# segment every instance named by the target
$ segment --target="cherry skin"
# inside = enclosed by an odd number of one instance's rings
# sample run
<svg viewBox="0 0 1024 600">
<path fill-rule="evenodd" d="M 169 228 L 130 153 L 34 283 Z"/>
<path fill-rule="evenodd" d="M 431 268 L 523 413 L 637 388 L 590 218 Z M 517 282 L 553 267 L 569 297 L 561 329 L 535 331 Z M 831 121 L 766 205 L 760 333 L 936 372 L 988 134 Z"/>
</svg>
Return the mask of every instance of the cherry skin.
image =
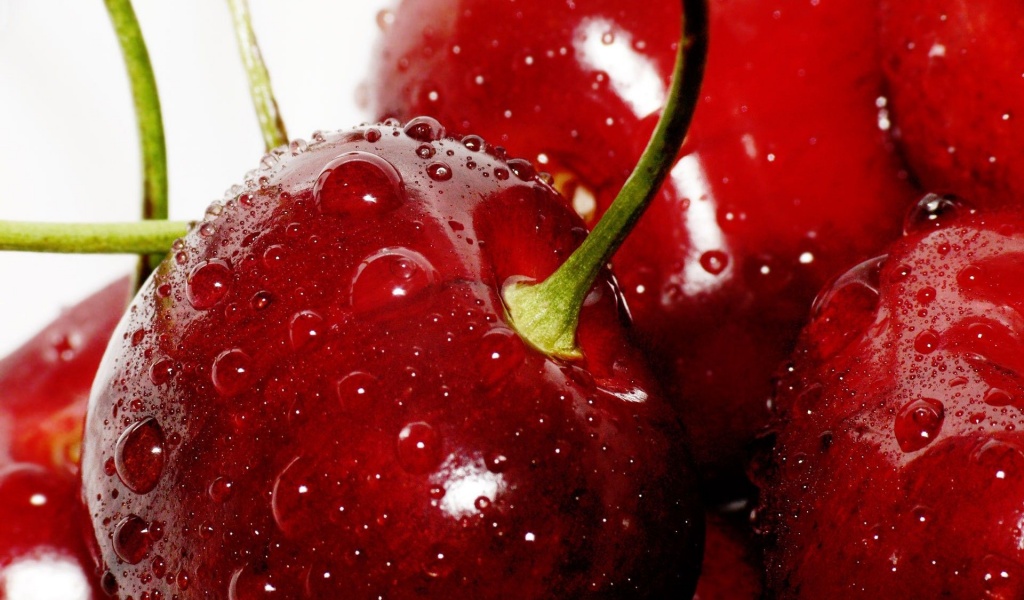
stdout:
<svg viewBox="0 0 1024 600">
<path fill-rule="evenodd" d="M 1024 389 L 1020 316 L 1024 267 L 1024 222 L 1018 214 L 976 213 L 954 200 L 929 195 L 910 220 L 907 236 L 892 246 L 887 255 L 867 262 L 839 277 L 820 296 L 790 368 L 785 371 L 774 403 L 777 410 L 774 459 L 764 472 L 766 501 L 760 513 L 771 544 L 767 556 L 769 581 L 778 598 L 1020 598 L 1024 592 L 1024 552 L 1019 544 L 1024 490 Z"/>
<path fill-rule="evenodd" d="M 107 572 L 123 594 L 192 597 L 413 598 L 690 597 L 699 568 L 703 518 L 676 419 L 626 340 L 618 294 L 608 277 L 601 277 L 585 304 L 577 337 L 585 359 L 568 363 L 550 358 L 525 345 L 506 320 L 499 289 L 510 277 L 544 278 L 564 260 L 586 232 L 580 219 L 525 161 L 508 159 L 478 138 L 450 139 L 433 119 L 421 118 L 326 134 L 272 152 L 242 190 L 211 209 L 141 291 L 104 359 L 89 409 L 83 465 L 84 492 Z"/>
<path fill-rule="evenodd" d="M 1024 190 L 1024 149 L 1019 142 L 1024 133 L 1024 7 L 1014 0 L 984 0 L 968 3 L 947 0 L 925 3 L 888 0 L 881 3 L 882 37 L 892 123 L 902 150 L 913 171 L 927 188 L 957 194 L 985 206 L 1018 205 Z"/>
<path fill-rule="evenodd" d="M 83 424 L 91 383 L 108 342 L 128 300 L 129 286 L 127 278 L 114 282 L 68 310 L 39 333 L 0 362 L 0 504 L 0 597 L 12 600 L 35 600 L 43 589 L 68 600 L 105 597 L 84 539 L 89 517 L 79 504 L 78 464 Z"/>
<path fill-rule="evenodd" d="M 870 256 L 898 235 L 900 216 L 918 195 L 907 183 L 878 123 L 876 100 L 881 90 L 875 7 L 856 0 L 822 2 L 723 0 L 711 3 L 709 56 L 702 95 L 687 142 L 669 181 L 614 261 L 640 340 L 682 414 L 706 478 L 741 477 L 748 446 L 767 419 L 771 375 L 790 350 L 816 291 L 837 271 Z M 383 40 L 367 95 L 369 108 L 382 116 L 408 117 L 427 111 L 455 129 L 502 141 L 515 153 L 536 158 L 566 190 L 587 188 L 596 198 L 598 212 L 609 204 L 647 140 L 667 88 L 677 37 L 678 6 L 670 2 L 637 3 L 607 0 L 583 3 L 534 1 L 422 0 L 402 3 L 386 20 Z"/>
</svg>

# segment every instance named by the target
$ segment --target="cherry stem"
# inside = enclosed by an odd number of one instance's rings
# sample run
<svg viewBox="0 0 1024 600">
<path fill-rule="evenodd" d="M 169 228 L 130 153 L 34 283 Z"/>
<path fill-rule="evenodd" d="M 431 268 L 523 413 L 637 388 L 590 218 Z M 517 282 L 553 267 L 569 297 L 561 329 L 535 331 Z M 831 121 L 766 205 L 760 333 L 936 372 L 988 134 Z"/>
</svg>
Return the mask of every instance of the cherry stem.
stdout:
<svg viewBox="0 0 1024 600">
<path fill-rule="evenodd" d="M 166 148 L 161 108 L 154 74 L 148 51 L 137 19 L 130 0 L 104 0 L 120 45 L 131 85 L 141 148 L 143 185 L 142 218 L 149 220 L 166 220 L 168 216 L 168 182 Z M 135 276 L 136 289 L 149 275 L 166 253 L 166 246 L 140 256 Z"/>
<path fill-rule="evenodd" d="M 111 223 L 47 223 L 0 220 L 0 251 L 21 251 L 67 253 L 120 254 L 165 255 L 175 240 L 187 234 L 188 223 L 164 220 L 152 220 L 137 222 Z"/>
<path fill-rule="evenodd" d="M 232 16 L 239 51 L 248 76 L 250 91 L 267 151 L 289 142 L 288 135 L 271 86 L 269 74 L 261 55 L 252 24 L 247 0 L 227 0 Z"/>
<path fill-rule="evenodd" d="M 653 134 L 635 168 L 614 201 L 582 244 L 555 272 L 541 283 L 512 282 L 506 285 L 502 291 L 510 319 L 518 332 L 527 342 L 548 355 L 571 359 L 583 356 L 575 341 L 581 307 L 601 270 L 619 247 L 656 194 L 672 167 L 683 142 L 697 104 L 707 51 L 707 9 L 705 0 L 683 0 L 682 36 L 678 50 L 668 99 Z"/>
</svg>

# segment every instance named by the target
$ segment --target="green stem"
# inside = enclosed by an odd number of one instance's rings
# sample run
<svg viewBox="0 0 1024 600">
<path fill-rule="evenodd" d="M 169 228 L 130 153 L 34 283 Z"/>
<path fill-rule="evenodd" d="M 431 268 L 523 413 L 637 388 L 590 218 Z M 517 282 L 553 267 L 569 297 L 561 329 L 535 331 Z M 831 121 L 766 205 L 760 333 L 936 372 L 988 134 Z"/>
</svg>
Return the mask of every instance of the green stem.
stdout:
<svg viewBox="0 0 1024 600">
<path fill-rule="evenodd" d="M 162 220 L 120 223 L 47 223 L 0 220 L 0 250 L 66 253 L 131 254 L 165 255 L 174 241 L 187 233 L 188 223 Z"/>
<path fill-rule="evenodd" d="M 142 153 L 143 191 L 142 218 L 147 219 L 166 220 L 168 216 L 168 185 L 166 147 L 161 108 L 154 74 L 148 51 L 137 19 L 130 0 L 104 0 L 119 41 L 127 69 L 132 91 Z M 167 246 L 152 254 L 141 256 L 137 267 L 135 287 L 139 286 L 164 256 Z"/>
<path fill-rule="evenodd" d="M 231 12 L 240 54 L 248 75 L 250 91 L 257 115 L 267 151 L 282 145 L 288 143 L 288 136 L 273 93 L 268 72 L 262 58 L 252 25 L 247 0 L 227 0 Z"/>
<path fill-rule="evenodd" d="M 682 36 L 677 55 L 669 96 L 653 135 L 634 170 L 612 204 L 580 247 L 549 277 L 541 283 L 512 282 L 504 287 L 503 296 L 512 324 L 526 341 L 548 355 L 571 359 L 580 357 L 581 353 L 576 343 L 576 331 L 583 302 L 598 275 L 624 240 L 657 192 L 670 171 L 684 139 L 698 101 L 707 50 L 707 8 L 704 0 L 683 0 Z"/>
</svg>

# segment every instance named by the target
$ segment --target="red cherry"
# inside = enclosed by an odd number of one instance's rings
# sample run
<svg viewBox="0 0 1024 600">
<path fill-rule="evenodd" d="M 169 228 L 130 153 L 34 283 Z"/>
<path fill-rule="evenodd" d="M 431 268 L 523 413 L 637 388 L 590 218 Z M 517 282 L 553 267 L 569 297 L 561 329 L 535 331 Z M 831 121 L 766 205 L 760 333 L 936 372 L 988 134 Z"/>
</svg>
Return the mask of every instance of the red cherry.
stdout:
<svg viewBox="0 0 1024 600">
<path fill-rule="evenodd" d="M 873 255 L 898 233 L 899 218 L 915 197 L 878 123 L 876 100 L 882 93 L 875 6 L 855 0 L 820 2 L 721 0 L 711 3 L 710 48 L 701 101 L 681 157 L 663 191 L 613 261 L 635 320 L 636 332 L 682 413 L 706 476 L 738 475 L 756 432 L 766 424 L 771 375 L 790 350 L 815 293 L 834 272 Z M 567 189 L 589 190 L 601 211 L 618 190 L 648 138 L 668 84 L 675 47 L 678 6 L 662 2 L 633 3 L 605 0 L 584 3 L 531 1 L 421 0 L 401 3 L 388 23 L 369 88 L 369 108 L 379 115 L 406 118 L 427 111 L 459 131 L 479 133 L 539 162 Z"/>
<path fill-rule="evenodd" d="M 763 472 L 765 505 L 758 511 L 770 543 L 767 557 L 769 581 L 778 598 L 1018 598 L 1024 594 L 1024 551 L 1020 546 L 1024 488 L 1024 350 L 1021 319 L 1024 293 L 1024 225 L 1020 215 L 1007 213 L 977 214 L 962 203 L 938 224 L 925 216 L 938 202 L 930 195 L 912 215 L 905 237 L 890 248 L 887 255 L 837 279 L 821 296 L 815 316 L 804 332 L 790 368 L 785 370 L 773 405 L 777 408 L 774 459 Z"/>
<path fill-rule="evenodd" d="M 0 363 L 0 501 L 0 597 L 16 600 L 38 599 L 41 588 L 68 598 L 105 598 L 84 538 L 89 519 L 79 503 L 78 467 L 83 419 L 91 384 L 104 350 L 128 300 L 129 281 L 122 278 L 67 311 Z"/>
<path fill-rule="evenodd" d="M 480 141 L 445 138 L 437 121 L 420 117 L 403 127 L 394 122 L 325 135 L 297 154 L 271 153 L 244 204 L 233 200 L 184 238 L 185 262 L 166 261 L 137 298 L 121 331 L 146 331 L 139 344 L 115 334 L 89 410 L 83 466 L 84 491 L 105 568 L 123 596 L 256 598 L 273 591 L 285 598 L 387 597 L 412 598 L 690 597 L 699 563 L 702 517 L 675 418 L 625 339 L 617 293 L 607 277 L 600 279 L 583 309 L 578 339 L 585 359 L 571 362 L 553 359 L 523 344 L 508 324 L 499 290 L 509 277 L 545 278 L 578 246 L 584 225 L 552 188 Z M 216 302 L 195 302 L 184 293 L 196 280 L 196 267 L 218 264 Z M 151 376 L 152 364 L 174 364 L 157 383 Z M 257 293 L 271 300 L 254 305 Z"/>
<path fill-rule="evenodd" d="M 1024 6 L 1013 0 L 980 0 L 968 3 L 946 0 L 924 3 L 887 0 L 881 3 L 883 54 L 888 86 L 888 117 L 910 167 L 926 188 L 958 194 L 980 205 L 1018 205 L 1024 189 L 1024 148 L 1019 142 L 1024 133 Z"/>
</svg>

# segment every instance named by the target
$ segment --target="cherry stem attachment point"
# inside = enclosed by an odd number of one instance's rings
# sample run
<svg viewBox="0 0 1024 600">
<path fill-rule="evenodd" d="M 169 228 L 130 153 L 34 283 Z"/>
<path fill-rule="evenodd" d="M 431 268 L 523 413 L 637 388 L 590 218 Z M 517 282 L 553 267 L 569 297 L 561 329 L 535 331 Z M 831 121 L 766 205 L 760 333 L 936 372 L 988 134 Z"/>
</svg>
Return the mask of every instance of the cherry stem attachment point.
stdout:
<svg viewBox="0 0 1024 600">
<path fill-rule="evenodd" d="M 135 13 L 130 0 L 104 0 L 121 48 L 128 74 L 132 92 L 142 156 L 143 186 L 142 219 L 166 220 L 168 216 L 168 183 L 166 147 L 161 108 L 154 74 L 148 51 Z M 140 256 L 134 283 L 136 290 L 164 256 L 167 246 L 153 253 Z"/>
<path fill-rule="evenodd" d="M 227 0 L 231 13 L 239 51 L 248 76 L 250 92 L 258 118 L 267 152 L 289 142 L 288 135 L 273 92 L 268 71 L 262 58 L 253 28 L 247 0 Z"/>
<path fill-rule="evenodd" d="M 65 253 L 165 255 L 173 242 L 187 233 L 189 223 L 163 220 L 117 223 L 49 223 L 0 220 L 0 250 Z"/>
<path fill-rule="evenodd" d="M 697 104 L 707 53 L 707 8 L 705 0 L 683 0 L 682 32 L 668 98 L 654 132 L 637 165 L 610 207 L 578 249 L 550 276 L 541 283 L 512 282 L 506 285 L 502 294 L 512 324 L 522 337 L 534 347 L 551 356 L 573 359 L 583 356 L 575 341 L 581 307 L 602 268 L 606 266 L 653 198 L 670 171 L 684 139 Z"/>
</svg>

